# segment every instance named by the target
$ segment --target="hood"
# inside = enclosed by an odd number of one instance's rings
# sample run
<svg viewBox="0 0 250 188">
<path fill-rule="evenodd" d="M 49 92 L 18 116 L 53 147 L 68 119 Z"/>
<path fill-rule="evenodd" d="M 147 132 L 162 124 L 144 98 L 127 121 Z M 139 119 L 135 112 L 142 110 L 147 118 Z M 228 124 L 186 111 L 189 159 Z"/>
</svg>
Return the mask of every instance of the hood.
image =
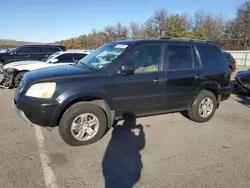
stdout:
<svg viewBox="0 0 250 188">
<path fill-rule="evenodd" d="M 68 77 L 81 76 L 85 74 L 93 74 L 94 72 L 94 71 L 82 65 L 71 65 L 67 64 L 69 65 L 62 65 L 50 67 L 43 68 L 31 71 L 26 73 L 23 78 L 24 82 L 28 83 L 41 80 L 50 80 L 59 79 L 64 79 Z"/>
<path fill-rule="evenodd" d="M 239 77 L 242 82 L 246 83 L 250 83 L 250 71 L 241 71 L 235 76 Z"/>
<path fill-rule="evenodd" d="M 35 60 L 30 60 L 28 61 L 18 61 L 6 64 L 4 67 L 4 69 L 11 68 L 15 68 L 17 66 L 23 65 L 27 65 L 41 63 L 41 61 Z"/>
<path fill-rule="evenodd" d="M 0 54 L 0 58 L 1 57 L 9 55 L 9 52 L 1 52 Z"/>
</svg>

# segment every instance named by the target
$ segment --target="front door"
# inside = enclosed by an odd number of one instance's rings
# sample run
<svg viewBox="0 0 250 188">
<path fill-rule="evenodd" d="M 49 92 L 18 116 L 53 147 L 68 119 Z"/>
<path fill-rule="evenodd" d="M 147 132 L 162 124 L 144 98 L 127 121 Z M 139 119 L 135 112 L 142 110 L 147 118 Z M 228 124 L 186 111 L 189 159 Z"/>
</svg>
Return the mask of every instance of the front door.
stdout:
<svg viewBox="0 0 250 188">
<path fill-rule="evenodd" d="M 129 62 L 134 65 L 136 71 L 132 74 L 126 75 L 117 73 L 115 76 L 115 96 L 114 101 L 115 109 L 121 114 L 127 112 L 131 112 L 137 115 L 143 115 L 161 112 L 164 111 L 166 96 L 165 98 L 166 86 L 166 80 L 165 73 L 163 70 L 163 46 L 160 44 L 148 44 L 146 45 L 141 45 L 135 48 L 132 52 L 128 54 L 126 62 Z"/>
</svg>

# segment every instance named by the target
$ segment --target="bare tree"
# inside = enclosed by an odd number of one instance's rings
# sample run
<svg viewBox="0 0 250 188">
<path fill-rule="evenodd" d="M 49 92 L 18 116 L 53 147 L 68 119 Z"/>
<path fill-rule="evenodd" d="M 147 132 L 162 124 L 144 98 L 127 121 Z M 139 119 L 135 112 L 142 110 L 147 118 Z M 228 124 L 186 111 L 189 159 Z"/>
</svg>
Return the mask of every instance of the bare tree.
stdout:
<svg viewBox="0 0 250 188">
<path fill-rule="evenodd" d="M 132 22 L 131 22 L 129 26 L 129 37 L 133 39 L 140 38 L 140 35 L 141 37 L 143 31 L 140 29 L 140 25 L 138 23 Z"/>
<path fill-rule="evenodd" d="M 154 17 L 153 15 L 153 20 L 152 20 L 154 24 L 154 26 L 158 33 L 158 36 L 161 37 L 165 36 L 166 30 L 166 26 L 169 20 L 168 12 L 164 9 L 161 9 L 156 11 Z"/>
<path fill-rule="evenodd" d="M 236 23 L 238 27 L 237 26 L 237 31 L 239 36 L 237 37 L 242 37 L 242 38 L 244 41 L 244 49 L 250 49 L 250 1 L 246 1 L 237 11 L 237 16 L 235 20 Z"/>
<path fill-rule="evenodd" d="M 221 15 L 217 15 L 209 13 L 205 13 L 204 11 L 199 11 L 195 13 L 194 18 L 194 26 L 193 28 L 194 30 L 198 28 L 205 28 L 207 31 L 207 36 L 208 40 L 212 40 L 213 41 L 222 39 L 224 34 L 225 22 L 224 17 Z"/>
<path fill-rule="evenodd" d="M 116 29 L 112 26 L 106 26 L 103 31 L 102 35 L 104 35 L 107 39 L 109 41 L 114 40 L 116 37 Z"/>
<path fill-rule="evenodd" d="M 144 34 L 146 38 L 154 38 L 158 37 L 157 28 L 155 26 L 154 22 L 152 18 L 150 18 L 145 22 L 144 27 Z"/>
</svg>

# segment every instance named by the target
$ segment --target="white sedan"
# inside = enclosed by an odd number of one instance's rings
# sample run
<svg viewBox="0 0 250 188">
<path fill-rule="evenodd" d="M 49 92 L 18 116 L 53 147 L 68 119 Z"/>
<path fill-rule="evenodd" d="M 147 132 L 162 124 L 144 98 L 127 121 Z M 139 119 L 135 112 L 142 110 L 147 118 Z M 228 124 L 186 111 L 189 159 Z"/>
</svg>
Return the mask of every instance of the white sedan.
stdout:
<svg viewBox="0 0 250 188">
<path fill-rule="evenodd" d="M 56 66 L 75 63 L 87 55 L 90 52 L 82 51 L 77 51 L 69 50 L 71 51 L 67 51 L 57 52 L 44 59 L 40 61 L 35 60 L 23 61 L 19 61 L 6 64 L 3 68 L 4 68 L 3 75 L 3 79 L 0 83 L 1 87 L 8 88 L 17 87 L 22 79 L 24 74 L 29 71 L 52 66 Z"/>
</svg>

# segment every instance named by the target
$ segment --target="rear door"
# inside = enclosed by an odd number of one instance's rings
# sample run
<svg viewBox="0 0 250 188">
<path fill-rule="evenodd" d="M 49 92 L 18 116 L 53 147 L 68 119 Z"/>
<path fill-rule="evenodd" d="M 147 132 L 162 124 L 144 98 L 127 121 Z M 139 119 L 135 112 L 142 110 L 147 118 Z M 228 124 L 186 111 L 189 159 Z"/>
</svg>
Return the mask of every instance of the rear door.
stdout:
<svg viewBox="0 0 250 188">
<path fill-rule="evenodd" d="M 33 60 L 39 60 L 39 61 L 49 56 L 47 47 L 45 44 L 44 46 L 42 45 L 38 46 L 34 46 L 30 47 L 31 52 L 29 57 L 28 58 L 28 59 Z"/>
<path fill-rule="evenodd" d="M 190 43 L 181 43 L 170 43 L 165 46 L 165 56 L 166 54 L 165 60 L 167 68 L 166 98 L 166 102 L 169 110 L 178 110 L 186 108 L 187 106 L 192 100 L 197 93 L 196 86 L 199 82 L 201 71 L 201 64 L 198 59 L 196 54 L 197 54 L 196 48 Z"/>
</svg>

